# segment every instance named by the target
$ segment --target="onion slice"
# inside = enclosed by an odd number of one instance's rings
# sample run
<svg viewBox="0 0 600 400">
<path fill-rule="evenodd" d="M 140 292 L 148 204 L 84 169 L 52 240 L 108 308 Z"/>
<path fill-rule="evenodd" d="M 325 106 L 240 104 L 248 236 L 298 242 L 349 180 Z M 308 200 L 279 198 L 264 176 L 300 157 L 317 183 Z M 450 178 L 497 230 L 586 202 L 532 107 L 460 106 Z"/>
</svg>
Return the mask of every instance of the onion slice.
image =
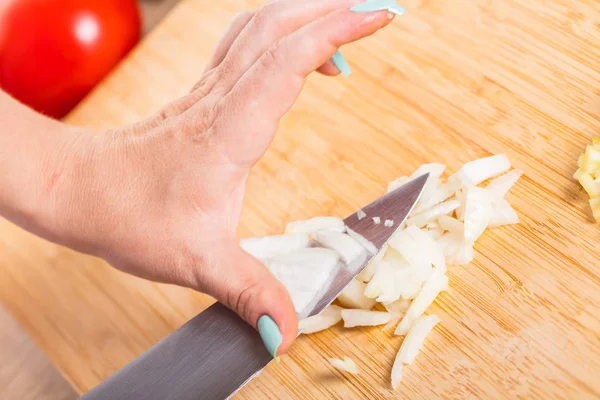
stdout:
<svg viewBox="0 0 600 400">
<path fill-rule="evenodd" d="M 447 264 L 454 265 L 465 265 L 469 263 L 473 260 L 473 244 L 466 242 L 463 234 L 458 234 L 447 232 L 437 241 L 438 244 L 444 253 Z"/>
<path fill-rule="evenodd" d="M 296 250 L 308 247 L 310 242 L 310 236 L 306 233 L 294 233 L 294 234 L 270 236 L 258 237 L 243 239 L 239 242 L 242 249 L 256 258 L 260 260 L 265 260 L 282 254 L 286 254 Z"/>
<path fill-rule="evenodd" d="M 356 279 L 353 279 L 344 289 L 337 299 L 342 306 L 350 308 L 370 310 L 375 306 L 376 300 L 365 296 L 367 284 Z"/>
<path fill-rule="evenodd" d="M 340 232 L 344 232 L 345 228 L 345 225 L 342 219 L 335 217 L 316 217 L 308 220 L 291 222 L 287 224 L 285 231 L 286 234 L 299 232 L 302 233 L 312 233 L 324 230 L 332 230 Z"/>
<path fill-rule="evenodd" d="M 373 258 L 367 265 L 356 277 L 357 280 L 368 283 L 372 278 L 376 272 L 378 267 L 379 262 L 383 259 L 388 247 L 386 243 L 383 247 L 380 252 L 376 254 Z"/>
<path fill-rule="evenodd" d="M 464 223 L 456 219 L 446 215 L 443 215 L 438 218 L 438 223 L 440 227 L 444 230 L 457 235 L 464 236 Z"/>
<path fill-rule="evenodd" d="M 321 312 L 320 314 L 309 317 L 299 321 L 298 331 L 302 334 L 309 334 L 325 330 L 337 324 L 342 318 L 341 314 L 342 308 L 336 305 L 330 305 Z"/>
<path fill-rule="evenodd" d="M 389 193 L 409 182 L 411 180 L 410 178 L 406 176 L 402 176 L 389 183 L 388 186 L 387 192 Z"/>
<path fill-rule="evenodd" d="M 321 231 L 314 234 L 315 240 L 324 247 L 337 252 L 344 263 L 348 265 L 354 262 L 361 264 L 366 260 L 367 254 L 366 250 L 357 240 L 346 234 L 333 231 Z"/>
<path fill-rule="evenodd" d="M 498 199 L 503 198 L 522 175 L 524 172 L 518 169 L 515 169 L 507 173 L 496 178 L 489 183 L 486 189 L 491 194 L 493 198 Z"/>
<path fill-rule="evenodd" d="M 510 162 L 505 154 L 501 154 L 479 159 L 465 164 L 455 175 L 454 179 L 458 179 L 463 187 L 468 187 L 477 185 L 489 179 L 497 176 L 509 170 L 511 166 Z"/>
<path fill-rule="evenodd" d="M 316 302 L 320 293 L 334 277 L 337 270 L 337 266 L 339 258 L 338 254 L 332 250 L 320 248 L 306 248 L 272 258 L 264 262 L 265 265 L 286 288 L 290 294 L 296 310 L 300 314 Z"/>
<path fill-rule="evenodd" d="M 343 360 L 332 358 L 334 359 L 329 359 L 329 362 L 334 368 L 348 372 L 352 374 L 358 374 L 359 370 L 357 366 L 354 362 L 353 360 L 346 356 L 345 356 Z"/>
<path fill-rule="evenodd" d="M 470 187 L 466 189 L 464 200 L 465 201 L 464 210 L 464 237 L 467 243 L 474 243 L 486 229 L 490 221 L 492 212 L 492 199 L 489 193 L 485 189 L 478 187 Z"/>
<path fill-rule="evenodd" d="M 426 337 L 436 324 L 440 322 L 440 318 L 434 315 L 422 316 L 415 321 L 410 330 L 403 341 L 395 359 L 391 374 L 392 386 L 396 390 L 402 378 L 402 369 L 405 364 L 411 364 L 422 347 Z"/>
<path fill-rule="evenodd" d="M 369 311 L 357 309 L 346 309 L 341 312 L 344 323 L 344 327 L 349 328 L 359 326 L 374 326 L 381 325 L 385 324 L 389 322 L 391 317 L 390 313 L 386 312 L 374 311 Z"/>
<path fill-rule="evenodd" d="M 449 214 L 460 206 L 460 202 L 456 200 L 449 200 L 445 202 L 437 205 L 414 216 L 406 220 L 406 225 L 414 225 L 420 228 L 424 227 L 428 223 L 443 215 Z"/>
<path fill-rule="evenodd" d="M 422 346 L 424 340 L 428 334 L 436 324 L 440 322 L 440 318 L 434 315 L 422 316 L 415 321 L 403 342 L 397 357 L 405 364 L 412 364 L 415 358 Z"/>
<path fill-rule="evenodd" d="M 376 246 L 371 242 L 363 236 L 348 227 L 346 227 L 347 232 L 349 236 L 350 236 L 358 242 L 366 249 L 369 254 L 374 255 L 378 252 L 378 250 Z"/>
<path fill-rule="evenodd" d="M 500 199 L 494 203 L 492 207 L 492 211 L 490 221 L 488 227 L 498 227 L 511 224 L 516 224 L 519 222 L 519 218 L 516 212 L 508 202 L 504 199 Z"/>
<path fill-rule="evenodd" d="M 411 304 L 399 326 L 394 333 L 397 335 L 401 335 L 405 331 L 406 325 L 408 321 L 415 320 L 420 317 L 433 302 L 441 291 L 447 290 L 448 286 L 448 280 L 447 276 L 435 269 L 433 276 L 426 282 L 418 295 Z M 402 324 L 406 318 L 407 322 L 403 326 Z"/>
</svg>

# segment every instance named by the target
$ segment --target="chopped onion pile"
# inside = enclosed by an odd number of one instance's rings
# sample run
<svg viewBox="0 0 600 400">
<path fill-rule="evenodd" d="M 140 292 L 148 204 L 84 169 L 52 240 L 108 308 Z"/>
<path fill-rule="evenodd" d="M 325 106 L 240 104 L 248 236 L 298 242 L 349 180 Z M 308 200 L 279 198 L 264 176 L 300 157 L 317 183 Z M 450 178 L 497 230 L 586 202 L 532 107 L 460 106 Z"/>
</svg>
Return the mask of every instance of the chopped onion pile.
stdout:
<svg viewBox="0 0 600 400">
<path fill-rule="evenodd" d="M 579 169 L 574 173 L 574 178 L 577 179 L 590 197 L 590 204 L 595 221 L 600 223 L 600 138 L 593 138 L 593 144 L 586 146 L 585 152 L 581 154 L 578 160 Z"/>
<path fill-rule="evenodd" d="M 320 217 L 288 224 L 285 235 L 268 238 L 247 239 L 241 243 L 244 249 L 258 258 L 283 282 L 290 292 L 298 313 L 313 306 L 322 289 L 334 277 L 339 259 L 346 263 L 364 261 L 368 254 L 375 256 L 354 280 L 349 283 L 337 299 L 339 305 L 330 305 L 319 314 L 299 321 L 299 330 L 304 334 L 319 332 L 344 321 L 344 327 L 384 325 L 383 331 L 394 330 L 394 335 L 405 336 L 391 371 L 392 387 L 397 388 L 401 380 L 403 367 L 414 360 L 427 335 L 440 320 L 436 315 L 425 316 L 425 312 L 441 292 L 448 289 L 447 265 L 465 265 L 472 261 L 474 244 L 487 228 L 519 223 L 518 215 L 504 197 L 523 173 L 519 170 L 508 171 L 512 166 L 505 155 L 496 155 L 467 163 L 444 183 L 441 178 L 446 166 L 439 164 L 425 164 L 409 177 L 400 177 L 388 185 L 389 192 L 414 178 L 430 173 L 419 201 L 406 221 L 378 253 L 375 246 L 356 232 L 345 226 L 342 220 L 331 217 Z M 354 363 L 346 358 L 329 360 L 334 367 L 351 372 L 358 371 Z M 600 174 L 600 148 L 597 156 L 592 154 L 581 164 L 594 166 Z M 600 212 L 600 196 L 593 199 Z M 394 221 L 386 220 L 383 225 L 390 228 Z M 380 217 L 372 217 L 375 224 L 381 223 Z M 477 186 L 493 178 L 487 186 Z M 267 249 L 269 242 L 278 249 Z M 308 247 L 316 242 L 321 248 Z M 359 219 L 367 216 L 357 213 Z"/>
</svg>

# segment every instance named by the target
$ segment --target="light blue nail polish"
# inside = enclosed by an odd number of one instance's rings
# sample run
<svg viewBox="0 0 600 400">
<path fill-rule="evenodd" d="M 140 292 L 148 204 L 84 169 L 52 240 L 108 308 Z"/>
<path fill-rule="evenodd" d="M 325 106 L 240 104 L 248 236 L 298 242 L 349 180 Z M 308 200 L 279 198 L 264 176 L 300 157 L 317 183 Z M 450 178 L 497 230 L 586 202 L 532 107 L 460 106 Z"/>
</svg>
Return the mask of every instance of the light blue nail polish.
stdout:
<svg viewBox="0 0 600 400">
<path fill-rule="evenodd" d="M 343 55 L 342 56 L 341 52 L 337 51 L 333 56 L 331 59 L 334 64 L 338 69 L 344 76 L 349 76 L 352 72 L 350 67 L 347 61 Z"/>
<path fill-rule="evenodd" d="M 272 318 L 267 315 L 264 315 L 259 318 L 258 323 L 258 330 L 262 340 L 270 354 L 274 357 L 276 357 L 277 351 L 282 342 L 282 336 L 280 331 L 277 325 Z"/>
<path fill-rule="evenodd" d="M 364 13 L 388 10 L 397 6 L 396 0 L 370 0 L 353 6 L 350 10 L 354 12 L 360 13 Z"/>
</svg>

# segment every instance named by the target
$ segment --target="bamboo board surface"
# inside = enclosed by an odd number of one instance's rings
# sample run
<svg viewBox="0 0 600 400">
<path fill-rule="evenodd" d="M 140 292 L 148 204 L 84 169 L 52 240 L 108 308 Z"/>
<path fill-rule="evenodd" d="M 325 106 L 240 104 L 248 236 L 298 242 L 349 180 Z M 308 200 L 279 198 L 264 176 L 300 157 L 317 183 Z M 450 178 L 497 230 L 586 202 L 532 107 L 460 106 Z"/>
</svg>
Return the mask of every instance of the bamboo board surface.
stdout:
<svg viewBox="0 0 600 400">
<path fill-rule="evenodd" d="M 579 152 L 600 129 L 600 3 L 594 0 L 406 0 L 407 14 L 373 37 L 343 48 L 355 72 L 351 78 L 312 76 L 300 100 L 282 122 L 273 146 L 251 175 L 240 230 L 241 236 L 281 233 L 287 221 L 322 215 L 344 216 L 385 192 L 386 183 L 426 162 L 443 162 L 453 171 L 473 158 L 505 152 L 525 175 L 508 197 L 523 220 L 520 225 L 488 231 L 477 243 L 475 261 L 468 266 L 450 268 L 450 288 L 430 310 L 442 318 L 415 363 L 407 369 L 399 393 L 389 389 L 389 371 L 401 340 L 380 332 L 379 328 L 347 330 L 339 328 L 299 339 L 289 355 L 272 364 L 237 394 L 236 399 L 387 399 L 398 398 L 423 399 L 587 399 L 600 398 L 600 227 L 592 223 L 585 195 L 571 178 Z M 114 270 L 100 261 L 39 240 L 5 222 L 0 222 L 0 299 L 80 393 L 87 391 L 210 304 L 208 297 L 179 288 L 142 281 Z M 101 129 L 138 121 L 189 90 L 200 75 L 216 41 L 236 11 L 259 6 L 259 0 L 185 0 L 71 116 L 68 121 Z M 349 377 L 332 370 L 325 359 L 346 355 L 356 360 L 362 374 Z"/>
</svg>

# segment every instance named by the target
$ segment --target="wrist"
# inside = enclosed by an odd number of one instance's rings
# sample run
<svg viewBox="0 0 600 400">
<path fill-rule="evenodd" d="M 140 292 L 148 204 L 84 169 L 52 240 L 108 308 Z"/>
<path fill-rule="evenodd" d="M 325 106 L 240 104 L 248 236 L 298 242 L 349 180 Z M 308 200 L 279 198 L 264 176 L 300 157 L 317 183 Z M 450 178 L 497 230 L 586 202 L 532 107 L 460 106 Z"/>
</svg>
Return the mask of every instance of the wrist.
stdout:
<svg viewBox="0 0 600 400">
<path fill-rule="evenodd" d="M 28 121 L 27 136 L 21 141 L 10 142 L 13 153 L 7 152 L 1 156 L 1 169 L 7 172 L 8 178 L 0 185 L 3 193 L 0 203 L 0 213 L 21 227 L 37 235 L 58 243 L 65 244 L 62 238 L 65 232 L 64 216 L 73 211 L 65 208 L 62 199 L 68 187 L 73 187 L 69 172 L 76 163 L 76 159 L 83 154 L 83 143 L 89 135 L 84 130 L 36 115 Z"/>
</svg>

